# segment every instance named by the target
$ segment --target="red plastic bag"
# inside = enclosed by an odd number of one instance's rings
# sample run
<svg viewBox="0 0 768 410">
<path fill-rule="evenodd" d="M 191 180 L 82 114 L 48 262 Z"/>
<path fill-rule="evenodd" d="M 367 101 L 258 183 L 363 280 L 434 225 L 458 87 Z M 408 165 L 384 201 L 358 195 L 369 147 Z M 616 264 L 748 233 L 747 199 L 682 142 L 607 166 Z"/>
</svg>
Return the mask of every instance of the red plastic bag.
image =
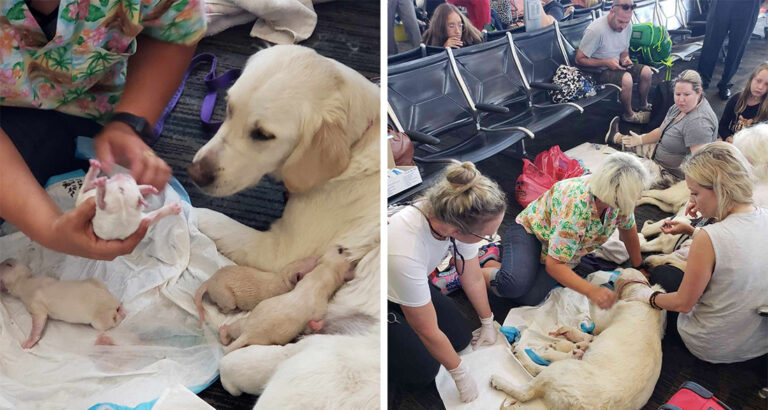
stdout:
<svg viewBox="0 0 768 410">
<path fill-rule="evenodd" d="M 556 145 L 552 147 L 547 151 L 542 152 L 537 155 L 533 163 L 526 159 L 523 160 L 524 163 L 522 173 L 518 178 L 516 184 L 516 198 L 519 204 L 524 207 L 536 199 L 550 188 L 556 182 L 564 179 L 576 177 L 582 175 L 584 171 L 577 160 L 570 158 L 561 151 L 560 147 Z"/>
</svg>

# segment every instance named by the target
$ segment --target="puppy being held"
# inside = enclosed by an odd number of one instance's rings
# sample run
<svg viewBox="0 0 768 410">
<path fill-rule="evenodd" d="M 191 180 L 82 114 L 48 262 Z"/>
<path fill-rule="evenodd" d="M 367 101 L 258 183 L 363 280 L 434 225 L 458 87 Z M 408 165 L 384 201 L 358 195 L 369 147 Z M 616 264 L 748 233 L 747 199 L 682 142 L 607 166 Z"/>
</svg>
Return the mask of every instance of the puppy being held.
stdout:
<svg viewBox="0 0 768 410">
<path fill-rule="evenodd" d="M 100 331 L 108 330 L 120 324 L 126 315 L 122 305 L 109 291 L 103 283 L 95 279 L 75 281 L 61 281 L 45 276 L 35 276 L 28 267 L 13 259 L 8 259 L 0 264 L 0 291 L 7 292 L 21 300 L 32 317 L 32 327 L 29 338 L 22 344 L 22 348 L 28 349 L 34 346 L 41 338 L 48 317 L 70 323 L 81 324 L 88 324 Z"/>
<path fill-rule="evenodd" d="M 309 326 L 315 330 L 321 326 L 320 322 L 326 314 L 329 300 L 340 286 L 354 277 L 354 266 L 348 259 L 349 255 L 346 249 L 335 245 L 321 257 L 317 266 L 300 280 L 294 289 L 287 293 L 262 301 L 244 318 L 229 326 L 225 325 L 220 328 L 221 342 L 227 346 L 225 353 L 250 345 L 283 345 L 291 341 Z M 236 339 L 230 344 L 232 338 Z"/>
<path fill-rule="evenodd" d="M 101 168 L 99 161 L 91 159 L 89 169 L 84 179 L 83 184 L 77 198 L 76 205 L 78 206 L 89 198 L 96 197 L 96 212 L 92 221 L 94 233 L 100 238 L 107 240 L 117 239 L 122 240 L 134 233 L 138 228 L 142 220 L 147 219 L 151 225 L 163 217 L 181 212 L 181 206 L 177 203 L 169 204 L 144 215 L 141 210 L 148 204 L 143 200 L 145 195 L 158 193 L 157 189 L 149 185 L 138 185 L 130 175 L 119 173 L 110 178 L 104 177 L 97 177 Z"/>
<path fill-rule="evenodd" d="M 216 304 L 222 313 L 228 313 L 236 309 L 250 311 L 259 303 L 266 299 L 286 293 L 292 290 L 300 279 L 309 272 L 314 269 L 318 261 L 318 257 L 308 257 L 296 261 L 287 266 L 282 273 L 268 272 L 245 266 L 227 266 L 220 269 L 200 286 L 194 296 L 200 319 L 200 328 L 202 328 L 205 320 L 205 312 L 203 306 L 203 297 L 207 292 L 212 302 Z"/>
</svg>

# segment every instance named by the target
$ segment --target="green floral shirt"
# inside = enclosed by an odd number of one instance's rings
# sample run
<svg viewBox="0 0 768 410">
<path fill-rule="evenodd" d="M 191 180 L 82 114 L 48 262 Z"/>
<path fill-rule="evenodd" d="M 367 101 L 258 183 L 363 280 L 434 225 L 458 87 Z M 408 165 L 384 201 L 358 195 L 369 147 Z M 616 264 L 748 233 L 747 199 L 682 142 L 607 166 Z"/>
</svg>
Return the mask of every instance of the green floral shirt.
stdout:
<svg viewBox="0 0 768 410">
<path fill-rule="evenodd" d="M 516 222 L 524 227 L 528 233 L 534 234 L 542 242 L 541 261 L 545 263 L 546 255 L 570 265 L 575 265 L 585 255 L 595 250 L 605 243 L 617 228 L 628 229 L 635 225 L 634 215 L 621 215 L 618 210 L 609 207 L 605 212 L 605 222 L 601 221 L 597 208 L 594 195 L 592 195 L 586 182 L 588 177 L 582 176 L 557 182 L 550 189 L 528 205 L 516 218 Z"/>
<path fill-rule="evenodd" d="M 52 109 L 79 116 L 91 118 L 103 122 L 120 98 L 125 81 L 127 58 L 136 51 L 136 38 L 139 33 L 172 43 L 193 44 L 204 35 L 206 27 L 201 0 L 60 0 L 55 35 L 49 42 L 23 0 L 3 0 L 0 5 L 0 105 L 6 105 Z"/>
</svg>

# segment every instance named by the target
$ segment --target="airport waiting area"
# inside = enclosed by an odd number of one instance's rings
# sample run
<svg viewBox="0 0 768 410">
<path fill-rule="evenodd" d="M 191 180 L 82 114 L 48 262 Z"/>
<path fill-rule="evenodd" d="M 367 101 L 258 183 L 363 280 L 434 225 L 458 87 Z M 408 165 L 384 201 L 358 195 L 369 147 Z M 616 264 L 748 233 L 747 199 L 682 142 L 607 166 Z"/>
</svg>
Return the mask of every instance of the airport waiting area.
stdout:
<svg viewBox="0 0 768 410">
<path fill-rule="evenodd" d="M 756 409 L 768 406 L 768 325 L 766 317 L 768 274 L 747 242 L 767 240 L 765 232 L 751 235 L 763 221 L 730 229 L 731 247 L 714 230 L 736 220 L 736 202 L 765 221 L 768 150 L 768 60 L 765 5 L 755 1 L 651 0 L 557 4 L 560 14 L 547 18 L 552 1 L 541 1 L 541 21 L 525 29 L 522 2 L 510 1 L 513 18 L 500 24 L 498 2 L 491 1 L 490 17 L 484 22 L 475 2 L 415 3 L 420 42 L 411 42 L 403 6 L 398 8 L 392 45 L 387 76 L 387 110 L 390 141 L 388 299 L 389 407 L 400 409 L 476 408 L 661 408 L 680 392 L 710 393 L 730 409 Z M 721 199 L 735 193 L 737 167 L 749 181 L 749 196 L 706 210 L 705 190 Z M 428 287 L 407 273 L 421 258 L 430 272 Z M 644 50 L 639 41 L 649 32 L 658 36 Z M 648 326 L 663 328 L 648 343 Z M 452 233 L 444 222 L 461 225 L 466 217 L 464 228 Z M 418 171 L 417 183 L 397 180 Z M 432 237 L 413 242 L 418 228 Z M 488 337 L 495 327 L 506 337 Z M 738 266 L 729 278 L 726 265 Z M 620 33 L 622 46 L 611 45 Z M 622 50 L 609 58 L 610 48 Z"/>
</svg>

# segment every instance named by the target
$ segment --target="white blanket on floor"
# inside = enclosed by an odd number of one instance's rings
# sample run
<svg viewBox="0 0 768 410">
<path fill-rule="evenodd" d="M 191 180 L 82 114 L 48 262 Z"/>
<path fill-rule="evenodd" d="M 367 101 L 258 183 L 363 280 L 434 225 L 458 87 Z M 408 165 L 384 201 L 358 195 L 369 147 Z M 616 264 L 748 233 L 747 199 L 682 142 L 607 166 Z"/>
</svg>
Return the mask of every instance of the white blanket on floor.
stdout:
<svg viewBox="0 0 768 410">
<path fill-rule="evenodd" d="M 515 357 L 511 349 L 525 354 L 523 349 L 528 348 L 539 350 L 556 339 L 547 334 L 563 325 L 578 327 L 581 321 L 589 320 L 589 306 L 587 298 L 568 288 L 558 288 L 551 291 L 547 298 L 539 306 L 512 308 L 508 314 L 502 326 L 516 326 L 521 334 L 520 340 L 511 347 L 505 337 L 500 334 L 495 345 L 473 351 L 471 346 L 460 353 L 461 358 L 469 365 L 470 372 L 478 386 L 479 397 L 471 403 L 462 403 L 458 397 L 458 392 L 452 378 L 442 365 L 436 378 L 437 389 L 446 409 L 498 409 L 509 396 L 491 387 L 489 382 L 491 374 L 503 374 L 510 380 L 523 385 L 531 380 L 531 375 L 522 364 L 523 360 L 537 375 L 540 369 L 524 356 Z M 545 404 L 538 398 L 525 403 L 518 403 L 513 409 L 547 410 Z M 597 271 L 587 278 L 594 283 L 606 283 L 611 276 L 610 272 Z"/>
<path fill-rule="evenodd" d="M 40 342 L 30 350 L 23 350 L 20 345 L 28 336 L 31 326 L 31 318 L 20 300 L 8 294 L 0 294 L 0 409 L 45 408 L 87 408 L 102 403 L 132 407 L 158 398 L 167 387 L 180 383 L 198 393 L 216 378 L 222 353 L 215 328 L 198 329 L 197 313 L 192 304 L 192 294 L 199 284 L 221 267 L 232 264 L 228 259 L 218 254 L 214 242 L 198 231 L 195 210 L 170 188 L 160 195 L 149 197 L 150 210 L 172 202 L 181 202 L 184 213 L 161 219 L 131 254 L 108 261 L 95 261 L 58 253 L 44 248 L 18 232 L 0 238 L 0 261 L 13 256 L 29 266 L 36 273 L 67 280 L 94 278 L 101 280 L 124 305 L 128 317 L 117 327 L 106 332 L 118 346 L 94 346 L 98 331 L 89 326 L 49 320 Z M 64 210 L 74 206 L 73 190 L 66 190 L 65 185 L 72 186 L 72 179 L 51 185 L 47 191 Z M 216 324 L 223 322 L 224 316 L 212 308 L 210 320 Z"/>
<path fill-rule="evenodd" d="M 206 35 L 214 35 L 228 28 L 257 19 L 250 33 L 251 37 L 257 37 L 278 44 L 291 44 L 300 42 L 310 37 L 314 30 L 317 23 L 317 17 L 311 0 L 205 0 L 205 12 L 208 25 Z"/>
</svg>

